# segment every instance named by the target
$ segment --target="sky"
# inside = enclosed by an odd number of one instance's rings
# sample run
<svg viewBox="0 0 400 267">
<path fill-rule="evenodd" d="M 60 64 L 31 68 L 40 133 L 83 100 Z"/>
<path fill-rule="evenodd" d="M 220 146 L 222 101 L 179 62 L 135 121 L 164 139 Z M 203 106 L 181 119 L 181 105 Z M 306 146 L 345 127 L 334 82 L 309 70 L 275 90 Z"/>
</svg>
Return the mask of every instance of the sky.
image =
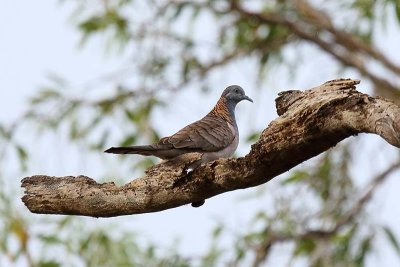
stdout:
<svg viewBox="0 0 400 267">
<path fill-rule="evenodd" d="M 40 87 L 48 82 L 47 75 L 55 73 L 79 85 L 92 81 L 102 74 L 110 72 L 121 64 L 120 57 L 105 54 L 103 41 L 96 38 L 86 44 L 84 48 L 79 47 L 80 36 L 71 23 L 70 17 L 72 10 L 69 4 L 60 5 L 58 1 L 25 1 L 21 0 L 7 1 L 2 0 L 0 7 L 0 121 L 11 123 L 26 110 L 27 98 L 35 93 Z M 230 229 L 245 232 L 255 210 L 266 208 L 269 204 L 258 199 L 239 201 L 244 197 L 257 192 L 257 188 L 227 193 L 207 200 L 204 207 L 197 209 L 186 206 L 157 213 L 106 219 L 84 218 L 87 224 L 119 225 L 138 233 L 150 240 L 157 240 L 158 244 L 168 246 L 179 240 L 181 251 L 197 256 L 209 246 L 208 237 L 213 228 L 221 222 L 226 222 Z M 36 154 L 37 158 L 29 170 L 30 174 L 44 173 L 50 175 L 73 175 L 84 174 L 95 178 L 105 171 L 93 165 L 92 160 L 98 164 L 108 161 L 113 161 L 113 168 L 118 168 L 117 160 L 102 156 L 75 157 L 82 151 L 78 148 L 70 148 L 67 141 L 56 135 L 49 135 L 47 139 L 31 145 L 39 150 Z M 275 90 L 257 90 L 250 81 L 254 75 L 253 69 L 244 67 L 239 69 L 234 67 L 230 71 L 231 75 L 221 82 L 221 77 L 216 78 L 221 84 L 239 84 L 246 89 L 247 94 L 256 100 L 254 105 L 247 103 L 240 103 L 237 114 L 239 128 L 261 129 L 276 116 L 274 109 L 274 99 L 277 91 L 293 88 L 293 84 L 277 79 L 270 82 Z M 193 90 L 177 94 L 173 102 L 186 104 L 192 109 L 189 113 L 184 105 L 175 105 L 175 110 L 157 111 L 155 123 L 163 133 L 167 134 L 204 115 L 218 98 L 218 94 L 210 94 L 199 106 L 197 99 L 193 97 Z M 377 193 L 370 207 L 378 216 L 372 220 L 382 221 L 395 227 L 396 233 L 400 236 L 400 215 L 395 203 L 400 201 L 398 191 L 400 180 L 396 177 L 390 179 Z M 370 148 L 366 148 L 365 153 L 376 154 L 375 162 L 356 162 L 354 166 L 365 169 L 365 173 L 357 174 L 362 185 L 366 178 L 386 164 L 388 154 L 379 153 L 379 149 L 383 147 L 393 154 L 399 153 L 375 136 L 362 136 L 359 145 L 376 144 Z M 333 77 L 326 77 L 331 71 L 330 67 L 323 64 L 326 59 L 322 58 L 305 66 L 303 71 L 310 71 L 319 65 L 320 76 L 311 81 L 300 77 L 295 80 L 297 89 L 316 85 Z M 371 258 L 371 267 L 378 263 L 385 267 L 400 260 L 389 247 Z M 8 167 L 9 179 L 14 179 L 18 188 L 20 179 L 11 176 L 18 174 L 17 168 Z M 273 191 L 279 184 L 279 178 L 275 178 L 268 185 L 267 190 Z M 250 147 L 241 145 L 237 155 L 244 155 L 249 151 Z M 279 266 L 280 261 L 278 252 L 275 263 Z M 395 35 L 389 34 L 389 38 L 399 38 L 399 34 Z M 266 115 L 254 118 L 253 113 Z M 26 136 L 26 142 L 35 141 Z M 368 92 L 367 82 L 365 88 Z"/>
</svg>

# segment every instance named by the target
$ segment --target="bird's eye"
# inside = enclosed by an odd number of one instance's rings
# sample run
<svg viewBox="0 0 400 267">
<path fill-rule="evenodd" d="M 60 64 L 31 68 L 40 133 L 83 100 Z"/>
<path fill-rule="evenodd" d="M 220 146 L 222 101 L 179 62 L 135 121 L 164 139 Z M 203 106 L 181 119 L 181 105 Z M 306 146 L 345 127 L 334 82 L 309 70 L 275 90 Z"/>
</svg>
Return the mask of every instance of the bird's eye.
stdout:
<svg viewBox="0 0 400 267">
<path fill-rule="evenodd" d="M 237 93 L 238 95 L 239 91 L 238 88 L 237 90 L 236 88 L 235 93 Z"/>
</svg>

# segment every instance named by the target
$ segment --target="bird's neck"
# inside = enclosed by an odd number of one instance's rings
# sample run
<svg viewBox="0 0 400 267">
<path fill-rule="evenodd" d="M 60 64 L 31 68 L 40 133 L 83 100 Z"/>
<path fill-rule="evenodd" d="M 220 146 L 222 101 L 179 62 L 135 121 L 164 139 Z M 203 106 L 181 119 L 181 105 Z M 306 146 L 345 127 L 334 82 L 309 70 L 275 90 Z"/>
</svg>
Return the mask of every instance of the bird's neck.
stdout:
<svg viewBox="0 0 400 267">
<path fill-rule="evenodd" d="M 237 103 L 231 101 L 227 101 L 224 97 L 221 97 L 211 111 L 210 114 L 222 118 L 228 122 L 232 125 L 236 127 L 235 112 L 235 108 Z"/>
</svg>

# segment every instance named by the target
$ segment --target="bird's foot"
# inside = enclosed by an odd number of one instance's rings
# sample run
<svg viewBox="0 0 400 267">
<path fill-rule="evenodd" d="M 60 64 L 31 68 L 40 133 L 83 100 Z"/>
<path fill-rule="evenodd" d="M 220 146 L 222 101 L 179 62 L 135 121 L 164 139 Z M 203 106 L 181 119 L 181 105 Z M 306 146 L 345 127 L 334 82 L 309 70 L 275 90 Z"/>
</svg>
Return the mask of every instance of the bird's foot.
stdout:
<svg viewBox="0 0 400 267">
<path fill-rule="evenodd" d="M 177 187 L 185 183 L 189 182 L 192 176 L 193 172 L 197 167 L 201 165 L 201 160 L 198 160 L 184 167 L 181 174 L 179 178 L 174 181 L 173 187 Z"/>
<path fill-rule="evenodd" d="M 200 200 L 202 201 L 199 201 L 191 203 L 191 205 L 192 207 L 197 208 L 201 206 L 205 203 L 205 200 Z"/>
<path fill-rule="evenodd" d="M 201 163 L 201 159 L 199 160 L 197 160 L 184 167 L 183 172 L 183 173 L 187 175 L 194 171 L 196 168 L 200 166 L 202 162 Z"/>
<path fill-rule="evenodd" d="M 183 170 L 186 175 L 190 173 L 195 169 L 191 168 L 186 168 L 185 166 L 184 170 Z"/>
</svg>

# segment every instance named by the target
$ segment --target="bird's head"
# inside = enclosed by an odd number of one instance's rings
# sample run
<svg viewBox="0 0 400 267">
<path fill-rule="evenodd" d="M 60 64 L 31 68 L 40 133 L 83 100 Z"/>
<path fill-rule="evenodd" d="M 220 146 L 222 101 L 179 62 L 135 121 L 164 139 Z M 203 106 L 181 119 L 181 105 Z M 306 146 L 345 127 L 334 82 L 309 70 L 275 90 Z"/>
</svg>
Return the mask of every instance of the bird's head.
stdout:
<svg viewBox="0 0 400 267">
<path fill-rule="evenodd" d="M 237 85 L 230 85 L 232 86 L 228 86 L 224 91 L 223 90 L 222 97 L 224 97 L 229 101 L 227 102 L 232 102 L 236 104 L 243 100 L 247 100 L 251 102 L 253 102 L 253 100 L 245 94 L 243 88 Z"/>
</svg>

